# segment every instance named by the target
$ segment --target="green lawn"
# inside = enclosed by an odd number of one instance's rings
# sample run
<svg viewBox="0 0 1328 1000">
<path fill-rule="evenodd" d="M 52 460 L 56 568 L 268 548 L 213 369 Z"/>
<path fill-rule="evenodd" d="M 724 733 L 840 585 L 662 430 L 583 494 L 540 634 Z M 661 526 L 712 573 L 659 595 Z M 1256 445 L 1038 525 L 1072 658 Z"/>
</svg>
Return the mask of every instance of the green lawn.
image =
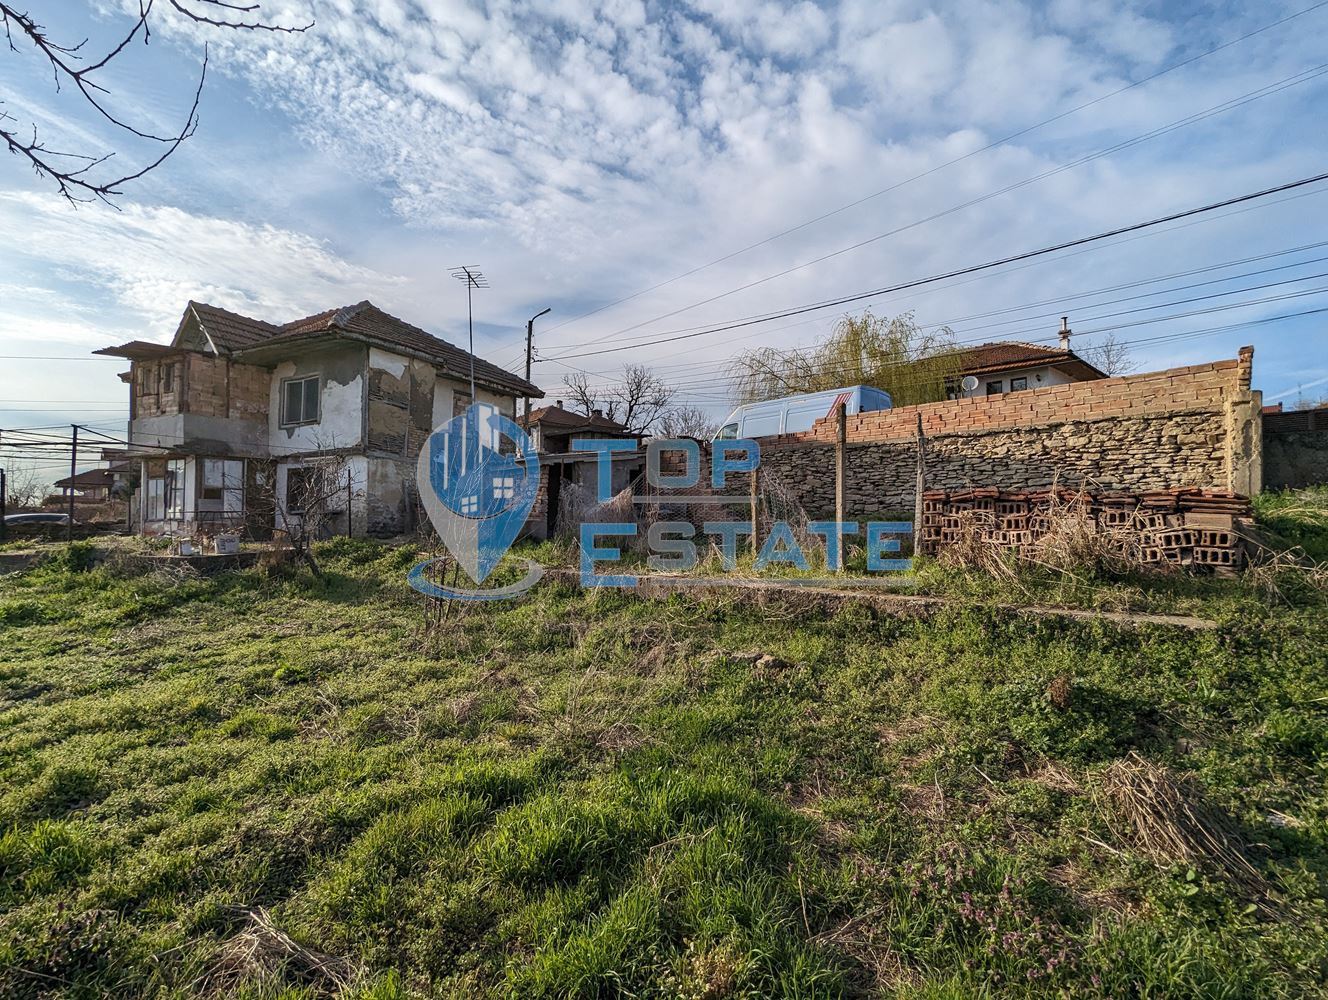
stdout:
<svg viewBox="0 0 1328 1000">
<path fill-rule="evenodd" d="M 345 539 L 322 547 L 323 582 L 296 569 L 257 569 L 210 578 L 168 577 L 121 559 L 91 570 L 81 545 L 0 584 L 0 996 L 682 997 L 853 996 L 1298 997 L 1323 993 L 1328 967 L 1328 680 L 1328 603 L 1314 591 L 1281 587 L 1282 603 L 1243 583 L 1027 584 L 1036 593 L 1082 603 L 1184 604 L 1223 623 L 1208 633 L 1020 616 L 983 607 L 992 586 L 929 570 L 924 586 L 967 596 L 961 605 L 925 621 L 902 621 L 849 605 L 833 615 L 691 597 L 644 603 L 627 594 L 543 585 L 523 600 L 467 610 L 430 635 L 404 579 L 415 552 Z M 1150 850 L 1105 791 L 1113 767 L 1132 755 L 1194 776 L 1196 795 L 1229 818 L 1259 876 L 1237 880 L 1213 858 L 1186 860 Z"/>
</svg>

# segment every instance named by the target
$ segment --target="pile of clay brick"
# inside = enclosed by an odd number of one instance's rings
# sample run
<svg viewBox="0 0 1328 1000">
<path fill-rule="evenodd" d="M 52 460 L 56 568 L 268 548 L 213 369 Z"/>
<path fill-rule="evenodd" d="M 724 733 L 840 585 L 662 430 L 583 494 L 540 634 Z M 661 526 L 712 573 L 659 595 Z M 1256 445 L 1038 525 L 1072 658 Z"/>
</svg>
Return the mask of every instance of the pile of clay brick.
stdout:
<svg viewBox="0 0 1328 1000">
<path fill-rule="evenodd" d="M 1048 531 L 1054 514 L 1093 519 L 1097 526 L 1127 544 L 1139 563 L 1161 567 L 1173 566 L 1229 574 L 1241 567 L 1243 555 L 1236 519 L 1251 516 L 1250 501 L 1245 497 L 1231 492 L 1186 488 L 1140 493 L 1076 491 L 1064 488 L 1021 492 L 988 487 L 954 491 L 928 491 L 924 496 L 920 552 L 934 554 L 976 530 L 981 540 L 997 547 L 1028 553 Z"/>
</svg>

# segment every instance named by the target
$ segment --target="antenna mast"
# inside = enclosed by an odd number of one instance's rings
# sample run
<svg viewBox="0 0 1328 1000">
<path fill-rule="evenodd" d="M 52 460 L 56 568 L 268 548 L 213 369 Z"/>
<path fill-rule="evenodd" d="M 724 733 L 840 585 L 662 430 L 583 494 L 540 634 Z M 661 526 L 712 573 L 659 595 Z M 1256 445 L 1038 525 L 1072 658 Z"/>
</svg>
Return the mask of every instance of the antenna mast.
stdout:
<svg viewBox="0 0 1328 1000">
<path fill-rule="evenodd" d="M 475 357 L 474 353 L 472 291 L 473 289 L 489 287 L 487 280 L 477 266 L 471 265 L 464 265 L 452 268 L 450 272 L 451 276 L 465 283 L 467 288 L 469 345 L 470 385 L 471 402 L 473 406 L 477 401 L 474 369 Z"/>
</svg>

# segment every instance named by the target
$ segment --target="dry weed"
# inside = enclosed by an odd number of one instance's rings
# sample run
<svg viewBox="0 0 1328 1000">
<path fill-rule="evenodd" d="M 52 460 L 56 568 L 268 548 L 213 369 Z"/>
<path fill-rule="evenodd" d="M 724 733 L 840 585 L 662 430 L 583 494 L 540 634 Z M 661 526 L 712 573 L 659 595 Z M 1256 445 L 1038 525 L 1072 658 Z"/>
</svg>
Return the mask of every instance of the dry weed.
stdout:
<svg viewBox="0 0 1328 1000">
<path fill-rule="evenodd" d="M 1247 856 L 1247 849 L 1237 825 L 1225 812 L 1205 801 L 1197 783 L 1188 775 L 1175 775 L 1163 766 L 1151 763 L 1134 752 L 1109 766 L 1099 776 L 1093 791 L 1114 836 L 1161 866 L 1181 861 L 1196 865 L 1214 863 L 1237 884 L 1261 898 L 1267 894 L 1268 883 Z"/>
<path fill-rule="evenodd" d="M 232 912 L 246 920 L 243 930 L 226 942 L 198 992 L 229 996 L 241 985 L 256 979 L 294 979 L 324 995 L 332 995 L 348 989 L 357 977 L 355 969 L 347 959 L 327 954 L 300 944 L 276 926 L 268 912 L 263 908 L 231 907 Z"/>
</svg>

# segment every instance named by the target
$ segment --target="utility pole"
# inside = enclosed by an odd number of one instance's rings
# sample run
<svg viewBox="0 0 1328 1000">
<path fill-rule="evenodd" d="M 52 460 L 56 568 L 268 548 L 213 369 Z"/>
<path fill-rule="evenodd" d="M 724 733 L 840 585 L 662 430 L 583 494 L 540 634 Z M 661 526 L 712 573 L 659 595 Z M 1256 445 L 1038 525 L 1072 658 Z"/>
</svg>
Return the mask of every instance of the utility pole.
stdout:
<svg viewBox="0 0 1328 1000">
<path fill-rule="evenodd" d="M 5 519 L 7 515 L 7 473 L 4 468 L 0 468 L 0 542 L 7 540 L 7 528 L 5 523 Z"/>
<path fill-rule="evenodd" d="M 530 319 L 527 324 L 527 330 L 525 364 L 525 382 L 530 383 L 532 372 L 533 336 L 533 325 L 535 320 L 551 312 L 551 307 L 545 309 Z M 525 396 L 524 413 L 527 432 L 529 432 L 529 421 L 531 410 L 531 397 Z"/>
<path fill-rule="evenodd" d="M 79 428 L 77 424 L 72 424 L 70 475 L 70 485 L 66 489 L 68 504 L 67 541 L 73 541 L 74 512 L 74 489 L 73 480 L 77 471 L 78 433 Z"/>
</svg>

